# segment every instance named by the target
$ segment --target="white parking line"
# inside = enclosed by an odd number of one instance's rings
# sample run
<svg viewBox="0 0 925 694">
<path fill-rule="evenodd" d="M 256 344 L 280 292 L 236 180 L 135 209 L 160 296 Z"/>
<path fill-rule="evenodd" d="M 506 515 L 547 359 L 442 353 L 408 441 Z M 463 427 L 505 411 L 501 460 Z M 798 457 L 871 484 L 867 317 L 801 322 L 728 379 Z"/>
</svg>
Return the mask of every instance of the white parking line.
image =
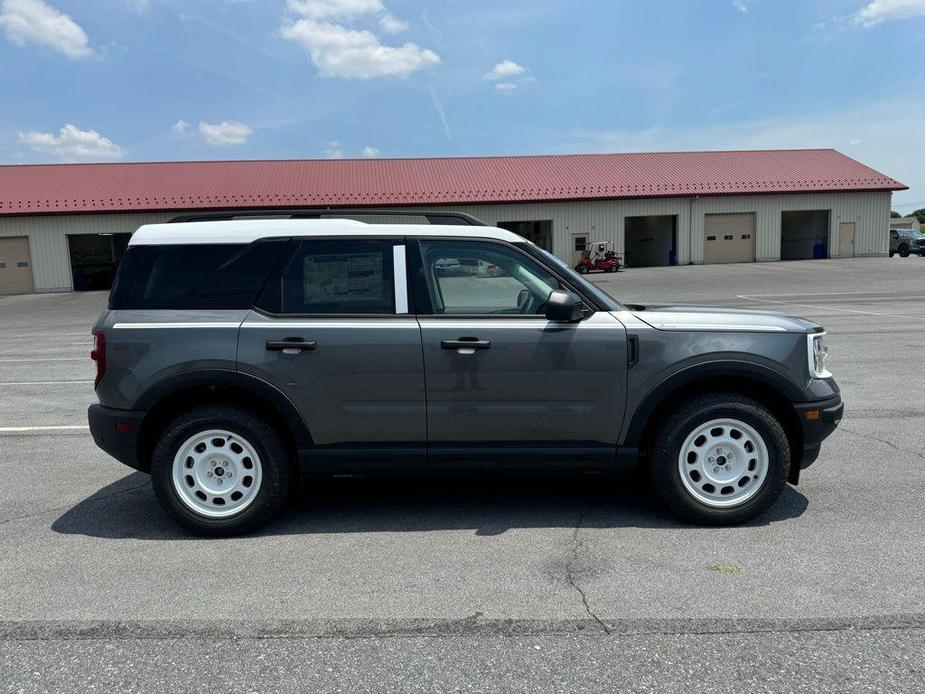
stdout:
<svg viewBox="0 0 925 694">
<path fill-rule="evenodd" d="M 866 311 L 814 304 L 799 303 L 790 301 L 780 301 L 758 298 L 755 296 L 741 295 L 737 295 L 737 298 L 767 304 L 777 305 L 794 306 L 805 308 L 842 312 L 847 313 L 881 317 L 902 319 L 925 320 L 925 316 L 921 315 L 911 315 Z"/>
<path fill-rule="evenodd" d="M 90 384 L 94 383 L 94 380 L 68 380 L 66 381 L 45 381 L 23 382 L 0 382 L 0 387 L 5 386 L 17 386 L 40 385 L 59 385 L 82 384 Z"/>
<path fill-rule="evenodd" d="M 50 431 L 89 431 L 89 425 L 49 425 L 47 426 L 26 426 L 4 427 L 0 427 L 0 434 L 7 433 L 12 433 Z"/>
<path fill-rule="evenodd" d="M 0 358 L 0 362 L 5 363 L 36 362 L 76 361 L 81 361 L 90 362 L 89 357 L 55 357 L 51 358 L 45 357 L 18 357 L 14 358 Z"/>
</svg>

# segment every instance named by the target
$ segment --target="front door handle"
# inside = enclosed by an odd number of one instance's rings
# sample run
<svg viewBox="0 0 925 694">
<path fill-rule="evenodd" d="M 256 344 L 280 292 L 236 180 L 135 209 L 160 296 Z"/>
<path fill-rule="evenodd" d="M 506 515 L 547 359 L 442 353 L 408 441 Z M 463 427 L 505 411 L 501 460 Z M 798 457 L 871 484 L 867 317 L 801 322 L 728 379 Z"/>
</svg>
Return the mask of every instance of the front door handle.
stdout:
<svg viewBox="0 0 925 694">
<path fill-rule="evenodd" d="M 441 349 L 455 350 L 463 354 L 471 354 L 478 350 L 488 350 L 491 346 L 490 340 L 481 340 L 475 337 L 462 337 L 456 340 L 448 339 L 441 340 Z"/>
<path fill-rule="evenodd" d="M 271 340 L 266 342 L 266 351 L 280 351 L 286 354 L 297 354 L 307 350 L 314 350 L 318 344 L 314 341 L 307 341 L 300 338 L 293 338 L 291 337 L 276 341 Z"/>
</svg>

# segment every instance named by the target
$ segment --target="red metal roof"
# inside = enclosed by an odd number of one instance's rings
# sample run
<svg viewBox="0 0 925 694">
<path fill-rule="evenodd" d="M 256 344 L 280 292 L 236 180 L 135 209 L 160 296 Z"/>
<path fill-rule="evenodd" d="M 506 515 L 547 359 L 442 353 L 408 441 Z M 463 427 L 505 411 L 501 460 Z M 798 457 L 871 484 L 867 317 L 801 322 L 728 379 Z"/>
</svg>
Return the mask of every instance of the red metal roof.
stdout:
<svg viewBox="0 0 925 694">
<path fill-rule="evenodd" d="M 0 165 L 0 215 L 52 213 L 300 207 L 305 206 L 376 206 L 482 203 L 798 192 L 904 190 L 904 185 L 836 151 L 828 150 L 796 150 L 642 153 L 422 159 L 236 161 L 31 165 Z"/>
</svg>

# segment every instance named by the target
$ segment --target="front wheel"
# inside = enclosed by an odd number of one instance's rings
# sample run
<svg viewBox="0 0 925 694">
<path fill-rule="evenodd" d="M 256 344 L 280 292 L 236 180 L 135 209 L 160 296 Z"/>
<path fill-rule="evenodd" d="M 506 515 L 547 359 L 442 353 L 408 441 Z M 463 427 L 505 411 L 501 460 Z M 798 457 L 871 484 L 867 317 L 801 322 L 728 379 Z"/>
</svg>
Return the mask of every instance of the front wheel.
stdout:
<svg viewBox="0 0 925 694">
<path fill-rule="evenodd" d="M 904 244 L 899 246 L 898 251 L 899 255 L 903 258 L 909 257 L 910 252 L 908 246 Z"/>
<path fill-rule="evenodd" d="M 287 495 L 290 481 L 290 457 L 280 438 L 269 424 L 250 412 L 236 407 L 218 405 L 198 407 L 178 416 L 160 435 L 152 457 L 151 474 L 155 493 L 162 506 L 176 521 L 191 531 L 205 535 L 234 535 L 252 531 L 267 522 L 281 507 Z"/>
<path fill-rule="evenodd" d="M 709 525 L 732 525 L 750 520 L 771 506 L 784 488 L 790 464 L 789 442 L 781 425 L 770 411 L 754 400 L 732 393 L 720 393 L 698 397 L 683 405 L 667 418 L 657 433 L 652 450 L 651 477 L 656 492 L 673 513 L 686 520 Z"/>
<path fill-rule="evenodd" d="M 587 274 L 588 270 L 587 266 L 580 264 L 575 267 L 576 272 L 580 274 Z"/>
</svg>

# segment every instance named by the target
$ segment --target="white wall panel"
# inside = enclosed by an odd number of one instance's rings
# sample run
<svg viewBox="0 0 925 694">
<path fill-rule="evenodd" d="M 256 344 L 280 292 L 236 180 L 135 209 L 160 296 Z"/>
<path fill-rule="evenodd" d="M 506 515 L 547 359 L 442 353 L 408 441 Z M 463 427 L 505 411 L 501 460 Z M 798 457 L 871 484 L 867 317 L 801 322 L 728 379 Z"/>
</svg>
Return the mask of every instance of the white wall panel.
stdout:
<svg viewBox="0 0 925 694">
<path fill-rule="evenodd" d="M 432 206 L 426 209 L 465 211 L 491 224 L 508 221 L 553 220 L 553 251 L 568 261 L 572 259 L 572 234 L 586 234 L 593 240 L 614 241 L 619 254 L 624 253 L 624 218 L 628 216 L 657 215 L 677 215 L 678 262 L 685 265 L 691 258 L 696 263 L 703 263 L 703 215 L 710 213 L 752 212 L 756 214 L 756 256 L 759 261 L 780 259 L 780 212 L 787 210 L 831 209 L 829 249 L 833 255 L 837 252 L 839 222 L 856 222 L 856 255 L 886 255 L 888 247 L 888 226 L 891 196 L 889 192 L 819 194 L 633 199 L 567 202 Z M 0 236 L 29 235 L 36 291 L 68 291 L 72 285 L 66 234 L 107 233 L 131 233 L 143 224 L 167 221 L 177 213 L 141 213 L 0 217 Z"/>
</svg>

